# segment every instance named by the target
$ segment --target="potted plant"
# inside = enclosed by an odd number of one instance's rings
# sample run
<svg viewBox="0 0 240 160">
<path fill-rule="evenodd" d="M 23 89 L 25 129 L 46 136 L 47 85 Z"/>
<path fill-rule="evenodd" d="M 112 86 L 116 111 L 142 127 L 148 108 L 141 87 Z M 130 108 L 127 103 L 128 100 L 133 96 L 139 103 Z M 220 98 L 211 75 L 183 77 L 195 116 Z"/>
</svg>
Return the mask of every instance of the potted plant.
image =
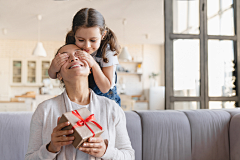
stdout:
<svg viewBox="0 0 240 160">
<path fill-rule="evenodd" d="M 160 71 L 159 73 L 156 73 L 152 72 L 149 76 L 151 83 L 150 81 L 150 86 L 153 87 L 154 87 L 158 86 L 158 82 L 156 78 L 158 78 L 156 77 L 160 75 Z"/>
</svg>

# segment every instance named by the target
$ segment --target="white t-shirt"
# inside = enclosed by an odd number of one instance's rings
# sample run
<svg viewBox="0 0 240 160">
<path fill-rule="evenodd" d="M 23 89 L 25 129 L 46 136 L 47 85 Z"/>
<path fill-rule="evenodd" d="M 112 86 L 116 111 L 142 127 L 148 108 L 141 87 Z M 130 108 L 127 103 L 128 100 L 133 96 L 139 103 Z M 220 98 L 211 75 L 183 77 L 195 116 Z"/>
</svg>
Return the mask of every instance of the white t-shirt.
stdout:
<svg viewBox="0 0 240 160">
<path fill-rule="evenodd" d="M 97 63 L 98 62 L 100 65 L 100 67 L 106 67 L 113 66 L 113 76 L 111 89 L 116 85 L 115 82 L 115 73 L 118 63 L 119 65 L 118 58 L 117 56 L 114 56 L 116 52 L 115 51 L 111 51 L 110 49 L 110 45 L 108 44 L 107 44 L 106 52 L 105 56 L 108 60 L 110 62 L 106 63 L 103 60 L 103 58 L 96 57 L 97 51 L 95 51 L 95 52 L 91 54 Z"/>
</svg>

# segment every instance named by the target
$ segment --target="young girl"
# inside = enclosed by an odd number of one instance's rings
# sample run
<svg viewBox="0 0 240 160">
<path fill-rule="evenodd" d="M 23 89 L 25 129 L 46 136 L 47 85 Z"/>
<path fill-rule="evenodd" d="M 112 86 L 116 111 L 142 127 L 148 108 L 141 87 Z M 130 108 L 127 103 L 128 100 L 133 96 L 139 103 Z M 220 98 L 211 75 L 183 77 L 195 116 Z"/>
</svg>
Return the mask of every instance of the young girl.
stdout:
<svg viewBox="0 0 240 160">
<path fill-rule="evenodd" d="M 106 26 L 104 18 L 97 10 L 90 8 L 84 8 L 77 12 L 73 19 L 72 26 L 72 30 L 67 34 L 66 39 L 66 44 L 75 44 L 82 50 L 76 53 L 77 57 L 87 62 L 91 69 L 91 73 L 89 76 L 89 86 L 96 94 L 107 97 L 116 101 L 121 107 L 121 101 L 119 95 L 117 94 L 117 90 L 116 86 L 117 80 L 116 67 L 118 63 L 118 59 L 116 55 L 119 54 L 120 47 L 117 41 L 115 34 Z M 57 78 L 57 74 L 60 70 L 61 66 L 66 62 L 68 58 L 67 54 L 58 54 L 52 61 L 48 72 L 50 77 L 54 79 Z"/>
</svg>

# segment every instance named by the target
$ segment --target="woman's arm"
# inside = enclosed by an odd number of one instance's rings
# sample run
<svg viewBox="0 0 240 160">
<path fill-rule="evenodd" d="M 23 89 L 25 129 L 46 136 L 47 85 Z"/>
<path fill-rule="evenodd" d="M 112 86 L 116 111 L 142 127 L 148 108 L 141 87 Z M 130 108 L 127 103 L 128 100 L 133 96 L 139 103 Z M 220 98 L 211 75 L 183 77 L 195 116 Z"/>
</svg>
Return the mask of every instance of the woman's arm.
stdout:
<svg viewBox="0 0 240 160">
<path fill-rule="evenodd" d="M 135 152 L 132 147 L 131 145 L 130 138 L 129 138 L 126 126 L 126 119 L 125 114 L 121 108 L 119 107 L 117 108 L 119 112 L 115 113 L 120 117 L 117 119 L 116 120 L 115 127 L 116 131 L 115 140 L 115 146 L 112 146 L 110 141 L 109 143 L 108 141 L 108 146 L 106 151 L 104 155 L 101 157 L 102 159 L 121 160 L 135 160 Z"/>
<path fill-rule="evenodd" d="M 42 138 L 43 120 L 43 116 L 41 116 L 41 113 L 39 109 L 37 109 L 33 115 L 32 118 L 30 128 L 30 136 L 29 141 L 28 148 L 27 152 L 25 156 L 25 160 L 32 160 L 49 159 L 54 159 L 58 153 L 52 153 L 47 150 L 47 144 L 42 144 Z"/>
</svg>

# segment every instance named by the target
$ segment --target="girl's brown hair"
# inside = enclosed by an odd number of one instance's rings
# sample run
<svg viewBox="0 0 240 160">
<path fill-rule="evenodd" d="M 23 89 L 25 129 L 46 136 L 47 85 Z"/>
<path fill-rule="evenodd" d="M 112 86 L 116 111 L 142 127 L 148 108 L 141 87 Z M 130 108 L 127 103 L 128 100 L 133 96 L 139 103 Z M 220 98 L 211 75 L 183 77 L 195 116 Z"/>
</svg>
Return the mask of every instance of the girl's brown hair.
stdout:
<svg viewBox="0 0 240 160">
<path fill-rule="evenodd" d="M 83 8 L 76 13 L 73 19 L 72 26 L 72 30 L 68 32 L 67 36 L 66 37 L 66 44 L 75 44 L 75 34 L 77 30 L 81 27 L 93 27 L 97 26 L 101 29 L 100 30 L 102 36 L 106 30 L 107 31 L 106 36 L 105 34 L 104 39 L 101 40 L 101 43 L 99 49 L 101 49 L 103 61 L 106 63 L 108 63 L 108 59 L 106 57 L 106 52 L 107 44 L 111 45 L 110 46 L 110 50 L 113 51 L 117 52 L 116 53 L 115 55 L 118 55 L 120 52 L 120 46 L 118 43 L 117 38 L 113 31 L 108 28 L 105 23 L 105 20 L 101 13 L 96 10 L 92 8 Z"/>
</svg>

